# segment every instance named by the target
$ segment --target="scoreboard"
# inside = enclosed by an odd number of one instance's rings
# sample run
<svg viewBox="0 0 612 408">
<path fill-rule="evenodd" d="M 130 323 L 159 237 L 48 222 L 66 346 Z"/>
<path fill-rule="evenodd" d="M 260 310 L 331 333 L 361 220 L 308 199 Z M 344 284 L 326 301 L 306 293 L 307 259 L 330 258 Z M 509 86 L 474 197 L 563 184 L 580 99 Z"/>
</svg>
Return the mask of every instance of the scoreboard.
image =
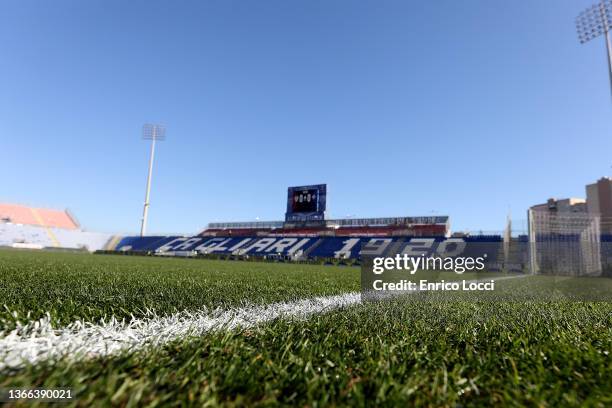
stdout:
<svg viewBox="0 0 612 408">
<path fill-rule="evenodd" d="M 292 187 L 288 187 L 287 208 L 285 222 L 314 221 L 322 221 L 325 219 L 326 201 L 326 184 Z"/>
</svg>

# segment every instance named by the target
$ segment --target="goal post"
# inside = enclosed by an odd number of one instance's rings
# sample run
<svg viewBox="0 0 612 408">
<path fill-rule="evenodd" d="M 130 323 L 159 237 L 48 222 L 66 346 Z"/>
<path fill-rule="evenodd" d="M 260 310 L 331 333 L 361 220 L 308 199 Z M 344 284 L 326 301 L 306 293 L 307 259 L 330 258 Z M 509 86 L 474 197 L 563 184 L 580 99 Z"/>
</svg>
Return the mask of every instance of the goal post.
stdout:
<svg viewBox="0 0 612 408">
<path fill-rule="evenodd" d="M 545 274 L 569 276 L 597 276 L 602 274 L 600 231 L 600 216 L 584 213 L 559 213 L 529 209 L 528 214 L 529 236 L 529 259 L 531 274 Z"/>
</svg>

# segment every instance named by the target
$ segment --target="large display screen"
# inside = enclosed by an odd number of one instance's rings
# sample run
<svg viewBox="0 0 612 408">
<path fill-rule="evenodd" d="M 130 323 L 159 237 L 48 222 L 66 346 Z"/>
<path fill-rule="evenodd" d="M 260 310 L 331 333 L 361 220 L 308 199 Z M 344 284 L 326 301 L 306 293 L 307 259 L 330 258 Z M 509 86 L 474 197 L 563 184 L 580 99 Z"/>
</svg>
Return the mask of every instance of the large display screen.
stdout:
<svg viewBox="0 0 612 408">
<path fill-rule="evenodd" d="M 318 211 L 319 189 L 305 189 L 303 190 L 294 190 L 292 196 L 292 213 L 310 212 L 314 212 Z"/>
<path fill-rule="evenodd" d="M 287 206 L 286 221 L 298 221 L 323 220 L 326 204 L 326 184 L 294 187 L 289 187 L 288 191 Z"/>
</svg>

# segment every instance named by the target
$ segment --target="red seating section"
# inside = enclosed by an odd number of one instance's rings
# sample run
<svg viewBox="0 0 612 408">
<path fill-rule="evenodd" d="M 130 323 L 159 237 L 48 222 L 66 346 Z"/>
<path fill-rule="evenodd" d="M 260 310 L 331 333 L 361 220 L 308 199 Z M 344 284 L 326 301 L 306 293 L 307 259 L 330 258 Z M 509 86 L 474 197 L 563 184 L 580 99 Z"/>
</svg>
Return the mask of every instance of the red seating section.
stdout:
<svg viewBox="0 0 612 408">
<path fill-rule="evenodd" d="M 406 226 L 396 225 L 329 228 L 286 228 L 264 229 L 241 228 L 231 229 L 207 229 L 199 235 L 206 236 L 231 237 L 264 235 L 269 236 L 334 236 L 338 237 L 347 236 L 358 236 L 362 237 L 367 236 L 445 236 L 446 232 L 446 226 L 435 224 Z"/>
<path fill-rule="evenodd" d="M 9 222 L 17 224 L 21 224 L 42 226 L 67 229 L 78 229 L 78 226 L 66 211 L 38 208 L 34 208 L 20 205 L 10 204 L 4 204 L 0 203 L 0 222 Z"/>
</svg>

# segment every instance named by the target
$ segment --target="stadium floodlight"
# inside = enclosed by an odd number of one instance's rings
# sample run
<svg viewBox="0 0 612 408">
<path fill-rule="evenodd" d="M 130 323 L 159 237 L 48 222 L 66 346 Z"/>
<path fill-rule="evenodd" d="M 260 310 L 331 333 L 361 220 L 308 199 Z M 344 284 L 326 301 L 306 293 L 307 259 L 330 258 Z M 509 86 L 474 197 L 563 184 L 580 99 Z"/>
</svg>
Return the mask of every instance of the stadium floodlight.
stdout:
<svg viewBox="0 0 612 408">
<path fill-rule="evenodd" d="M 610 82 L 611 96 L 612 94 L 612 46 L 609 34 L 612 21 L 612 0 L 602 0 L 601 2 L 593 5 L 580 13 L 576 19 L 576 26 L 579 42 L 583 44 L 593 39 L 602 35 L 605 37 L 608 60 L 608 70 Z"/>
<path fill-rule="evenodd" d="M 151 140 L 151 148 L 149 164 L 145 198 L 142 221 L 141 224 L 141 231 L 140 235 L 143 236 L 146 234 L 146 229 L 148 214 L 148 210 L 150 203 L 150 193 L 154 159 L 156 142 L 165 140 L 165 133 L 166 131 L 165 126 L 156 124 L 144 124 L 142 131 L 142 138 L 145 140 Z"/>
</svg>

